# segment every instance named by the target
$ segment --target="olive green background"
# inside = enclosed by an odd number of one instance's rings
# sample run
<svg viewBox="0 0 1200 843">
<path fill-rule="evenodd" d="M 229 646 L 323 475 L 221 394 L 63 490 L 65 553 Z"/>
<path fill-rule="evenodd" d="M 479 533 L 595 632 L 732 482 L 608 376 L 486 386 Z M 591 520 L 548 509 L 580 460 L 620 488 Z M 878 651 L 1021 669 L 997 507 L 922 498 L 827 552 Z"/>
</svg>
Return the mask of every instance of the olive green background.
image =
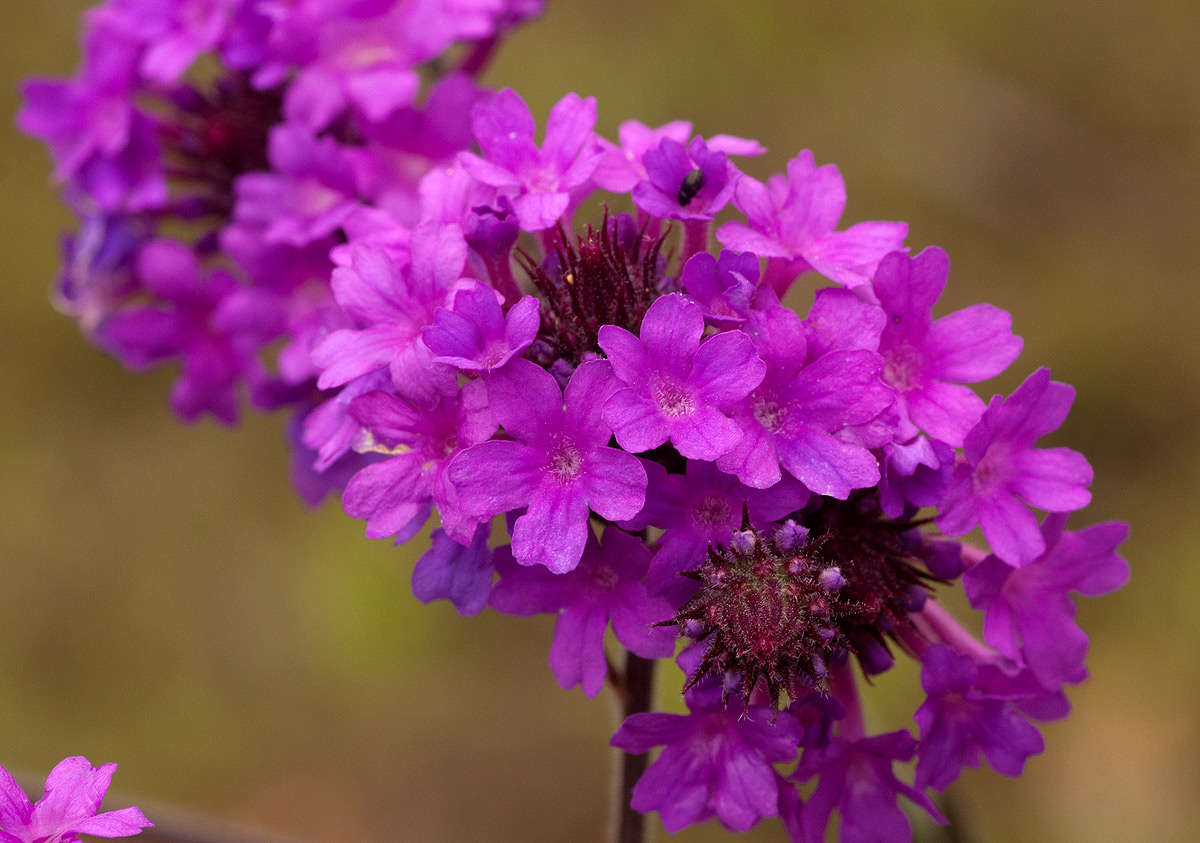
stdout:
<svg viewBox="0 0 1200 843">
<path fill-rule="evenodd" d="M 1197 477 L 1200 421 L 1196 278 L 1200 216 L 1200 84 L 1195 10 L 1186 3 L 846 3 L 551 0 L 549 14 L 511 39 L 486 78 L 521 91 L 539 117 L 567 90 L 599 96 L 600 130 L 612 136 L 621 120 L 692 118 L 699 132 L 757 136 L 771 151 L 746 169 L 761 178 L 805 146 L 841 167 L 850 191 L 847 219 L 908 219 L 913 247 L 939 243 L 954 261 L 942 312 L 984 299 L 1011 311 L 1026 348 L 1011 374 L 982 389 L 1007 390 L 1041 363 L 1079 388 L 1074 413 L 1053 442 L 1083 449 L 1096 467 L 1095 502 L 1075 525 L 1119 517 L 1131 522 L 1132 583 L 1120 594 L 1084 603 L 1079 616 L 1092 636 L 1091 679 L 1073 692 L 1074 716 L 1044 729 L 1048 749 L 1015 781 L 986 770 L 968 773 L 952 792 L 973 840 L 1188 841 L 1200 830 Z M 0 384 L 0 763 L 40 776 L 67 753 L 122 763 L 114 791 L 309 840 L 518 841 L 603 839 L 610 796 L 612 705 L 558 689 L 545 665 L 552 622 L 485 615 L 461 620 L 448 605 L 420 606 L 406 582 L 421 541 L 401 549 L 366 540 L 334 502 L 311 512 L 289 492 L 281 418 L 250 417 L 238 430 L 178 424 L 164 404 L 172 372 L 133 376 L 94 350 L 47 303 L 64 213 L 47 185 L 48 161 L 38 145 L 9 131 L 2 136 Z M 68 73 L 75 65 L 79 2 L 5 3 L 0 113 L 15 112 L 17 79 L 32 73 Z M 913 669 L 892 673 L 869 694 L 873 725 L 899 728 L 920 701 Z M 713 824 L 677 836 L 690 842 L 723 838 Z M 748 840 L 783 840 L 777 822 L 766 822 Z M 664 705 L 677 696 L 677 674 L 662 689 Z"/>
</svg>

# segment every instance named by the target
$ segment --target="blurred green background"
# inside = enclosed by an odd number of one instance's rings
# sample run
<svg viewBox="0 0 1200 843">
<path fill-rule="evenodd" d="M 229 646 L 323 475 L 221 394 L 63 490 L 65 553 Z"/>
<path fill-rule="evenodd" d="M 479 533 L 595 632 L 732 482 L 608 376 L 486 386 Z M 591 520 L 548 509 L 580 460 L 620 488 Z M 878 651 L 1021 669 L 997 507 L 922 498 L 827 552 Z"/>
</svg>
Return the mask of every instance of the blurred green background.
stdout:
<svg viewBox="0 0 1200 843">
<path fill-rule="evenodd" d="M 1130 587 L 1079 611 L 1092 639 L 1091 680 L 1074 691 L 1075 715 L 1045 729 L 1047 748 L 1017 781 L 987 771 L 968 773 L 953 792 L 974 840 L 1193 840 L 1200 831 L 1200 657 L 1197 470 L 1200 451 L 1200 372 L 1195 284 L 1200 220 L 1200 83 L 1195 6 L 1188 3 L 1002 3 L 666 2 L 551 0 L 549 13 L 506 45 L 487 80 L 520 89 L 539 117 L 568 89 L 600 97 L 600 130 L 612 136 L 621 120 L 693 119 L 699 132 L 756 136 L 772 151 L 746 168 L 761 178 L 803 147 L 840 166 L 849 186 L 848 219 L 908 219 L 914 248 L 936 243 L 950 251 L 954 269 L 941 312 L 984 299 L 1012 311 L 1026 350 L 1011 375 L 983 389 L 1006 390 L 1043 362 L 1080 392 L 1072 416 L 1055 441 L 1085 450 L 1096 468 L 1095 502 L 1078 524 L 1120 517 L 1133 523 Z M 404 550 L 366 540 L 334 502 L 312 513 L 289 491 L 280 419 L 251 417 L 237 430 L 178 424 L 164 404 L 171 372 L 134 377 L 88 346 L 47 301 L 64 214 L 50 190 L 43 150 L 10 130 L 2 139 L 4 292 L 0 293 L 0 377 L 9 395 L 0 416 L 0 620 L 0 763 L 41 775 L 67 753 L 121 762 L 116 790 L 309 840 L 601 840 L 610 799 L 610 703 L 558 689 L 545 665 L 552 622 L 484 616 L 463 621 L 448 605 L 420 606 L 406 582 L 419 541 Z M 75 65 L 79 2 L 9 3 L 3 40 L 0 113 L 15 112 L 17 80 L 31 73 L 69 73 Z M 908 721 L 919 699 L 912 670 L 889 676 L 872 695 L 874 724 L 889 729 Z M 687 842 L 723 839 L 712 825 L 677 836 Z M 773 821 L 747 839 L 783 840 Z M 660 694 L 668 704 L 678 687 L 672 674 Z"/>
</svg>

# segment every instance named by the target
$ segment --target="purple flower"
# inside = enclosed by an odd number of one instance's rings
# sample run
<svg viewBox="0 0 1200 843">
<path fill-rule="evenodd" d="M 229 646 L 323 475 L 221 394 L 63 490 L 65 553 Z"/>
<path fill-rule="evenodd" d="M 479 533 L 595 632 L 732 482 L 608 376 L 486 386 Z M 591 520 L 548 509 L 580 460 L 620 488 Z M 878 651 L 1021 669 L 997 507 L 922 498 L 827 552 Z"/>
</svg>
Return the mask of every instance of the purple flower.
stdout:
<svg viewBox="0 0 1200 843">
<path fill-rule="evenodd" d="M 317 405 L 305 417 L 303 431 L 303 443 L 318 454 L 313 466 L 316 471 L 322 472 L 335 463 L 352 448 L 358 439 L 361 428 L 357 421 L 350 415 L 349 407 L 353 400 L 360 396 L 375 390 L 388 388 L 392 385 L 387 371 L 376 371 L 353 380 L 340 390 L 337 395 Z"/>
<path fill-rule="evenodd" d="M 698 252 L 685 262 L 680 277 L 680 285 L 704 308 L 706 321 L 718 327 L 734 327 L 744 323 L 759 280 L 759 260 L 754 254 L 723 250 L 717 259 L 707 252 Z"/>
<path fill-rule="evenodd" d="M 80 216 L 80 229 L 72 234 L 65 234 L 61 240 L 62 266 L 54 288 L 54 303 L 59 310 L 77 320 L 84 333 L 90 336 L 101 323 L 125 301 L 138 292 L 135 270 L 138 253 L 146 241 L 145 227 L 138 218 L 116 214 L 100 214 Z"/>
<path fill-rule="evenodd" d="M 17 116 L 17 124 L 22 131 L 43 141 L 49 146 L 56 165 L 54 178 L 63 181 L 73 178 L 85 164 L 96 158 L 114 158 L 128 145 L 136 112 L 133 107 L 133 92 L 137 83 L 136 69 L 140 50 L 135 43 L 111 27 L 92 26 L 87 33 L 84 48 L 84 66 L 76 79 L 69 81 L 38 78 L 28 80 L 21 86 L 26 103 Z"/>
<path fill-rule="evenodd" d="M 824 748 L 831 742 L 835 723 L 844 718 L 846 714 L 846 708 L 835 695 L 813 692 L 789 704 L 788 711 L 795 719 L 801 731 L 799 745 L 806 748 Z"/>
<path fill-rule="evenodd" d="M 367 537 L 382 538 L 399 533 L 403 539 L 410 537 L 424 523 L 430 498 L 438 507 L 446 532 L 453 538 L 468 544 L 475 532 L 475 521 L 461 511 L 457 495 L 445 472 L 452 459 L 464 449 L 489 439 L 497 425 L 487 407 L 484 387 L 481 381 L 472 381 L 457 394 L 440 396 L 431 404 L 409 401 L 381 390 L 358 397 L 350 404 L 350 413 L 370 436 L 369 447 L 395 456 L 364 468 L 349 482 L 343 495 L 343 505 L 348 515 L 367 519 Z"/>
<path fill-rule="evenodd" d="M 44 796 L 33 805 L 9 771 L 0 766 L 0 840 L 10 843 L 79 843 L 81 834 L 110 838 L 138 835 L 142 829 L 153 826 L 136 806 L 97 814 L 117 767 L 114 762 L 95 768 L 82 755 L 65 758 L 55 766 L 46 779 Z"/>
<path fill-rule="evenodd" d="M 599 162 L 601 154 L 593 130 L 596 118 L 595 98 L 582 99 L 574 93 L 568 94 L 551 109 L 542 146 L 538 148 L 534 142 L 536 127 L 532 115 L 521 97 L 510 89 L 503 89 L 488 102 L 476 106 L 472 116 L 474 132 L 483 156 L 461 153 L 462 166 L 477 180 L 510 193 L 514 210 L 523 230 L 536 231 L 552 227 L 565 213 L 571 200 L 571 191 L 585 183 Z"/>
<path fill-rule="evenodd" d="M 377 459 L 377 455 L 346 453 L 347 448 L 338 453 L 337 457 L 323 464 L 317 451 L 304 442 L 305 427 L 313 411 L 306 413 L 302 411 L 294 414 L 289 421 L 287 429 L 287 441 L 292 450 L 289 476 L 292 486 L 300 497 L 310 506 L 316 507 L 331 493 L 341 493 L 349 479 L 363 467 Z M 357 423 L 353 425 L 357 432 Z"/>
<path fill-rule="evenodd" d="M 351 266 L 334 269 L 332 283 L 335 298 L 348 314 L 365 326 L 361 330 L 335 330 L 313 350 L 313 361 L 324 368 L 317 385 L 326 390 L 383 367 L 389 367 L 396 385 L 430 375 L 430 353 L 420 340 L 422 328 L 432 323 L 436 309 L 445 304 L 455 281 L 460 279 L 466 257 L 466 245 L 458 228 L 451 225 L 427 225 L 413 231 L 411 264 L 400 267 L 384 247 L 362 245 L 352 249 Z"/>
<path fill-rule="evenodd" d="M 765 491 L 748 488 L 731 475 L 720 472 L 712 462 L 688 460 L 684 475 L 668 474 L 659 464 L 644 462 L 649 478 L 646 506 L 631 526 L 639 529 L 649 524 L 663 529 L 647 577 L 647 583 L 652 592 L 663 594 L 679 606 L 698 588 L 695 582 L 678 574 L 699 568 L 710 546 L 725 546 L 741 526 L 744 512 L 748 503 L 752 522 L 767 523 L 804 506 L 808 493 L 799 482 L 783 482 Z"/>
<path fill-rule="evenodd" d="M 663 139 L 656 148 L 646 152 L 643 157 L 647 178 L 633 188 L 632 197 L 639 209 L 655 217 L 702 221 L 711 220 L 728 202 L 741 175 L 723 152 L 712 149 L 697 135 L 687 146 L 669 137 Z"/>
<path fill-rule="evenodd" d="M 449 599 L 462 616 L 473 616 L 479 614 L 487 604 L 494 574 L 493 553 L 488 547 L 489 524 L 484 523 L 478 525 L 468 544 L 464 545 L 450 538 L 444 529 L 435 529 L 431 534 L 431 548 L 420 557 L 412 574 L 412 587 L 414 595 L 425 604 L 440 599 Z"/>
<path fill-rule="evenodd" d="M 634 755 L 648 752 L 658 744 L 666 747 L 644 773 L 633 790 L 632 807 L 642 813 L 657 811 L 670 834 L 716 816 L 730 830 L 747 831 L 762 818 L 776 816 L 779 811 L 779 790 L 782 783 L 771 765 L 790 761 L 795 757 L 800 737 L 799 728 L 790 714 L 782 711 L 775 718 L 766 706 L 751 706 L 744 716 L 741 704 L 722 705 L 719 694 L 689 694 L 690 714 L 642 713 L 629 716 L 609 743 Z"/>
<path fill-rule="evenodd" d="M 748 224 L 732 221 L 721 226 L 717 233 L 718 240 L 726 247 L 780 260 L 788 264 L 787 272 L 771 279 L 778 293 L 782 293 L 799 274 L 811 269 L 848 288 L 866 284 L 883 255 L 900 248 L 907 233 L 907 224 L 899 222 L 863 222 L 838 233 L 835 228 L 844 210 L 846 198 L 844 181 L 835 164 L 816 167 L 811 151 L 805 150 L 787 164 L 787 176 L 775 175 L 765 184 L 744 176 L 739 180 L 734 198 L 735 205 L 747 216 Z"/>
<path fill-rule="evenodd" d="M 645 153 L 655 148 L 665 139 L 670 139 L 682 145 L 686 143 L 692 133 L 692 124 L 687 121 L 673 121 L 656 128 L 652 128 L 636 120 L 622 122 L 618 130 L 619 145 L 603 139 L 599 139 L 604 154 L 592 176 L 593 181 L 602 189 L 617 193 L 629 193 L 637 183 L 649 179 L 643 160 Z"/>
<path fill-rule="evenodd" d="M 894 761 L 906 762 L 914 756 L 916 740 L 907 731 L 898 731 L 856 740 L 837 737 L 825 748 L 806 750 L 792 776 L 801 783 L 819 776 L 818 785 L 803 808 L 804 839 L 813 843 L 822 843 L 833 810 L 841 813 L 840 840 L 846 843 L 908 840 L 912 836 L 907 817 L 897 803 L 900 796 L 904 796 L 925 810 L 938 822 L 945 822 L 930 799 L 920 791 L 898 780 L 892 770 Z"/>
<path fill-rule="evenodd" d="M 470 76 L 459 72 L 451 72 L 431 86 L 421 106 L 408 106 L 395 110 L 384 122 L 364 124 L 363 131 L 368 141 L 378 144 L 389 151 L 421 156 L 433 162 L 451 162 L 458 152 L 471 146 L 473 141 L 469 116 L 474 105 L 490 96 L 490 92 L 476 84 Z M 411 174 L 396 174 L 393 169 L 384 189 L 395 190 L 394 182 Z M 411 165 L 407 162 L 401 164 L 401 170 L 408 170 Z M 385 161 L 393 156 L 383 156 Z"/>
<path fill-rule="evenodd" d="M 358 152 L 341 146 L 330 137 L 317 138 L 304 128 L 284 124 L 271 131 L 268 154 L 274 171 L 247 173 L 236 181 L 235 219 L 240 223 L 261 226 L 265 242 L 302 246 L 335 232 L 358 207 L 357 194 Z"/>
<path fill-rule="evenodd" d="M 657 148 L 663 140 L 669 139 L 684 146 L 692 134 L 692 124 L 687 121 L 673 121 L 654 129 L 636 120 L 630 120 L 621 124 L 618 131 L 619 145 L 600 138 L 600 143 L 605 153 L 592 177 L 593 181 L 603 189 L 617 193 L 629 193 L 638 182 L 651 180 L 644 162 L 645 154 Z M 710 150 L 731 155 L 755 156 L 767 151 L 757 141 L 725 135 L 719 135 L 708 139 L 707 144 Z"/>
<path fill-rule="evenodd" d="M 512 250 L 520 233 L 520 226 L 508 197 L 498 196 L 494 207 L 485 205 L 474 206 L 466 220 L 464 233 L 468 244 L 482 264 L 483 271 L 480 276 L 489 280 L 493 288 L 510 304 L 521 298 L 521 291 L 513 276 L 511 262 Z"/>
<path fill-rule="evenodd" d="M 979 524 L 994 553 L 1009 564 L 1021 568 L 1043 554 L 1046 548 L 1034 514 L 1021 502 L 1055 513 L 1077 510 L 1089 504 L 1092 469 L 1083 455 L 1067 448 L 1034 449 L 1037 439 L 1061 426 L 1074 400 L 1074 389 L 1067 384 L 1050 381 L 1050 370 L 1043 367 L 1028 377 L 1008 398 L 995 395 L 977 425 L 966 435 L 963 452 L 966 460 L 957 464 L 949 488 L 941 504 L 936 525 L 949 536 L 962 536 Z"/>
<path fill-rule="evenodd" d="M 423 329 L 422 334 L 425 343 L 434 354 L 434 362 L 452 365 L 464 371 L 489 372 L 502 367 L 530 346 L 537 334 L 539 323 L 539 301 L 531 296 L 522 297 L 504 314 L 495 291 L 480 283 L 459 290 L 455 295 L 452 309 L 439 308 L 434 315 L 434 324 Z"/>
<path fill-rule="evenodd" d="M 226 31 L 237 0 L 111 0 L 102 7 L 101 19 L 119 29 L 127 36 L 146 46 L 139 70 L 149 80 L 162 84 L 174 83 L 183 74 L 199 55 L 215 47 Z"/>
<path fill-rule="evenodd" d="M 879 306 L 861 299 L 856 293 L 840 288 L 823 288 L 816 292 L 813 303 L 803 322 L 808 360 L 812 361 L 831 351 L 861 350 L 878 351 L 887 316 Z M 765 289 L 756 297 L 761 301 L 772 301 Z M 779 307 L 774 300 L 770 306 Z"/>
<path fill-rule="evenodd" d="M 916 712 L 915 719 L 921 730 L 914 784 L 919 791 L 930 786 L 941 791 L 959 777 L 963 766 L 977 767 L 980 751 L 997 771 L 1009 776 L 1020 775 L 1027 757 L 1043 751 L 1044 745 L 1040 733 L 1004 699 L 995 698 L 979 687 L 980 670 L 969 656 L 959 654 L 945 644 L 927 648 L 922 657 L 921 681 L 928 698 Z"/>
<path fill-rule="evenodd" d="M 772 321 L 755 327 L 763 337 L 758 349 L 769 366 L 762 384 L 735 408 L 733 417 L 744 433 L 735 449 L 717 460 L 721 470 L 735 474 L 744 484 L 763 490 L 780 481 L 783 467 L 815 493 L 845 499 L 852 489 L 874 486 L 879 480 L 878 462 L 865 446 L 834 436 L 848 426 L 866 424 L 892 405 L 892 390 L 878 379 L 883 362 L 877 354 L 867 350 L 830 351 L 805 366 L 805 343 L 802 328 L 794 314 L 779 307 Z"/>
<path fill-rule="evenodd" d="M 519 358 L 491 376 L 486 384 L 492 413 L 514 441 L 490 441 L 475 445 L 454 459 L 448 471 L 464 509 L 481 519 L 527 506 L 527 512 L 516 519 L 511 552 L 522 565 L 543 564 L 556 574 L 571 571 L 579 562 L 586 540 L 589 509 L 614 522 L 633 518 L 644 505 L 647 476 L 637 457 L 607 446 L 612 430 L 600 419 L 603 404 L 619 386 L 607 361 L 587 361 L 574 372 L 563 394 L 551 374 L 533 363 Z"/>
<path fill-rule="evenodd" d="M 624 449 L 631 452 L 649 451 L 669 440 L 684 458 L 713 460 L 735 448 L 741 436 L 740 428 L 725 414 L 725 408 L 742 399 L 762 381 L 767 366 L 757 357 L 751 339 L 740 332 L 721 333 L 701 341 L 705 327 L 702 307 L 674 293 L 655 300 L 641 322 L 640 339 L 619 326 L 605 325 L 599 329 L 599 344 L 606 353 L 616 375 L 626 388 L 617 390 L 604 406 L 603 417 Z"/>
<path fill-rule="evenodd" d="M 674 652 L 675 630 L 653 624 L 669 619 L 674 611 L 665 599 L 650 596 L 643 580 L 651 556 L 640 540 L 612 526 L 605 530 L 599 543 L 591 531 L 580 564 L 569 573 L 557 574 L 541 567 L 527 567 L 516 564 L 507 548 L 496 551 L 496 566 L 501 578 L 492 591 L 489 603 L 493 609 L 511 615 L 558 614 L 550 654 L 550 667 L 561 686 L 568 689 L 579 684 L 586 695 L 593 698 L 603 686 L 608 668 L 603 639 L 610 622 L 618 641 L 637 655 L 650 659 L 668 657 Z"/>
<path fill-rule="evenodd" d="M 892 442 L 883 447 L 884 462 L 879 485 L 880 508 L 889 518 L 901 518 L 907 503 L 922 507 L 939 505 L 948 486 L 954 466 L 954 449 L 942 442 L 920 435 L 908 442 Z"/>
<path fill-rule="evenodd" d="M 55 179 L 69 181 L 73 194 L 82 193 L 104 211 L 139 211 L 160 207 L 167 199 L 162 150 L 155 121 L 132 106 L 137 85 L 136 66 L 140 49 L 112 27 L 98 24 L 88 30 L 85 46 L 85 65 L 77 80 L 31 79 L 22 86 L 26 103 L 16 119 L 21 130 L 46 142 L 55 162 Z"/>
<path fill-rule="evenodd" d="M 1010 314 L 987 304 L 974 305 L 933 321 L 930 311 L 945 288 L 950 263 L 944 251 L 933 246 L 912 258 L 899 252 L 887 255 L 880 263 L 872 282 L 875 293 L 889 317 L 878 348 L 885 360 L 883 378 L 898 391 L 898 407 L 906 419 L 930 435 L 954 446 L 962 446 L 964 436 L 983 414 L 984 402 L 970 389 L 958 384 L 984 381 L 1004 371 L 1020 354 L 1023 340 L 1012 334 Z"/>
<path fill-rule="evenodd" d="M 301 69 L 289 87 L 283 107 L 288 120 L 316 132 L 324 129 L 349 106 L 368 120 L 377 123 L 413 101 L 421 83 L 414 67 L 446 46 L 454 36 L 449 19 L 433 3 L 374 3 L 364 4 L 359 12 L 334 8 L 310 23 L 305 32 L 312 44 Z"/>
<path fill-rule="evenodd" d="M 137 273 L 147 292 L 158 298 L 150 304 L 121 311 L 104 322 L 97 334 L 102 345 L 132 368 L 145 368 L 178 355 L 183 371 L 171 390 L 172 407 L 185 420 L 194 420 L 207 411 L 229 425 L 238 419 L 237 384 L 242 377 L 257 379 L 263 374 L 252 353 L 282 330 L 282 315 L 274 298 L 259 291 L 240 288 L 228 274 L 220 271 L 203 272 L 194 253 L 180 242 L 159 239 L 146 245 L 139 254 Z"/>
<path fill-rule="evenodd" d="M 454 224 L 470 230 L 469 246 L 478 233 L 471 219 L 477 209 L 492 203 L 500 205 L 496 189 L 475 180 L 456 159 L 450 166 L 432 168 L 421 180 L 418 189 L 420 201 L 420 221 L 424 223 L 433 222 Z M 512 237 L 514 243 L 519 233 L 519 228 L 514 221 Z M 504 210 L 511 213 L 511 203 Z"/>
<path fill-rule="evenodd" d="M 656 464 L 647 463 L 649 482 L 646 506 L 637 520 L 664 529 L 646 580 L 653 592 L 669 592 L 672 598 L 686 597 L 696 590 L 696 584 L 678 574 L 700 567 L 710 544 L 725 545 L 741 525 L 745 504 L 751 491 L 731 475 L 718 471 L 713 463 L 689 459 L 685 475 L 669 474 Z"/>
<path fill-rule="evenodd" d="M 1016 569 L 993 554 L 963 574 L 963 583 L 972 607 L 984 611 L 984 637 L 986 642 L 1008 658 L 1026 663 L 1045 688 L 1056 691 L 1062 684 L 1081 681 L 1085 677 L 1084 660 L 1088 644 L 1087 636 L 1074 620 L 1075 606 L 1068 593 L 1074 591 L 1087 596 L 1100 596 L 1122 587 L 1129 577 L 1128 564 L 1115 550 L 1128 536 L 1128 524 L 1108 522 L 1065 533 L 1066 514 L 1047 515 L 1040 532 L 1046 550 L 1029 564 Z"/>
</svg>

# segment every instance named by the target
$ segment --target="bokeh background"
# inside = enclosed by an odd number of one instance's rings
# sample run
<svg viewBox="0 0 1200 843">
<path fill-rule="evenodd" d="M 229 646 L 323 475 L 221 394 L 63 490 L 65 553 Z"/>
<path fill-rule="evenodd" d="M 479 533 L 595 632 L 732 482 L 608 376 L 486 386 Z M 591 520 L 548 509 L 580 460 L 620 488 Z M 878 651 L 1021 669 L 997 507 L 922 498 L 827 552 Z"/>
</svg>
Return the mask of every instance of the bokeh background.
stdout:
<svg viewBox="0 0 1200 843">
<path fill-rule="evenodd" d="M 952 788 L 967 840 L 1188 841 L 1200 834 L 1199 498 L 1200 370 L 1196 268 L 1200 260 L 1200 76 L 1195 8 L 1186 2 L 943 3 L 721 2 L 714 0 L 551 0 L 548 15 L 510 40 L 486 79 L 519 88 L 539 116 L 568 89 L 599 96 L 601 132 L 632 116 L 652 124 L 688 116 L 702 132 L 757 136 L 771 151 L 746 169 L 762 178 L 803 147 L 840 166 L 849 185 L 848 219 L 908 219 L 912 245 L 942 244 L 953 257 L 952 281 L 941 312 L 983 299 L 1012 311 L 1026 348 L 1012 375 L 984 388 L 1006 391 L 1042 362 L 1079 389 L 1074 413 L 1055 441 L 1085 450 L 1096 468 L 1095 501 L 1083 520 L 1128 519 L 1133 582 L 1119 594 L 1083 604 L 1079 615 L 1092 636 L 1091 679 L 1072 693 L 1075 715 L 1045 729 L 1048 750 L 1016 781 L 983 770 Z M 89 346 L 48 304 L 58 229 L 69 222 L 47 185 L 49 167 L 40 147 L 8 130 L 0 158 L 0 381 L 5 387 L 0 434 L 0 763 L 39 775 L 67 753 L 122 763 L 115 790 L 304 840 L 518 841 L 603 839 L 610 798 L 610 703 L 559 690 L 545 666 L 552 622 L 484 616 L 461 620 L 448 605 L 421 606 L 407 584 L 416 549 L 367 541 L 334 502 L 311 512 L 289 490 L 280 418 L 249 417 L 238 430 L 178 424 L 164 404 L 171 371 L 133 377 Z M 19 77 L 72 71 L 80 1 L 7 2 L 0 60 L 0 114 L 13 114 Z M 915 671 L 895 671 L 874 694 L 873 723 L 891 729 L 908 720 L 918 701 Z M 677 836 L 686 842 L 724 839 L 712 825 Z M 766 823 L 746 839 L 783 840 L 778 824 Z M 664 706 L 678 697 L 675 675 L 660 689 Z"/>
</svg>

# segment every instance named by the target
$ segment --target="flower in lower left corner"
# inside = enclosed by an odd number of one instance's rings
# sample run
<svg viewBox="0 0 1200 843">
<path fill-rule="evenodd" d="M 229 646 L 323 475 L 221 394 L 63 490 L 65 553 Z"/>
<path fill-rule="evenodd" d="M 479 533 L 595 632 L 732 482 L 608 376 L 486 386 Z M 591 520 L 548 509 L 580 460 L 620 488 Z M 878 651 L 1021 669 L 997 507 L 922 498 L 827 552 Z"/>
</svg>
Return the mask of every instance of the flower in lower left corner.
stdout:
<svg viewBox="0 0 1200 843">
<path fill-rule="evenodd" d="M 81 834 L 110 838 L 138 835 L 143 828 L 153 826 L 136 806 L 97 814 L 117 767 L 115 762 L 93 767 L 84 756 L 72 756 L 60 761 L 46 778 L 44 796 L 33 804 L 12 775 L 0 766 L 0 843 L 78 843 Z"/>
</svg>

